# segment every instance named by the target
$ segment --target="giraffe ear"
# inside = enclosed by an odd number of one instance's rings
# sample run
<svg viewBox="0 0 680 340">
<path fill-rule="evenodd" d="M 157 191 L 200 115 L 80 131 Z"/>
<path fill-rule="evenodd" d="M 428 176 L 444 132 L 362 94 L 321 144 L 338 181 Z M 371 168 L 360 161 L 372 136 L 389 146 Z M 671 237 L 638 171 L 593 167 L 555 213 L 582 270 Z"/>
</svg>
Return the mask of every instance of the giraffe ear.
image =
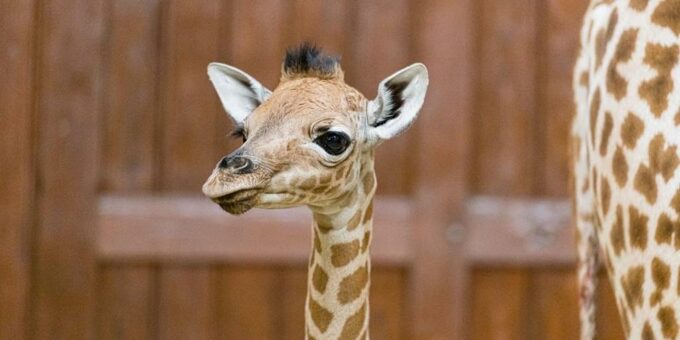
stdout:
<svg viewBox="0 0 680 340">
<path fill-rule="evenodd" d="M 239 124 L 243 122 L 248 115 L 271 95 L 271 91 L 266 88 L 251 76 L 244 72 L 234 67 L 219 63 L 210 63 L 207 70 L 209 77 L 215 88 L 224 108 L 235 123 Z"/>
<path fill-rule="evenodd" d="M 423 104 L 428 84 L 428 75 L 427 68 L 422 63 L 415 63 L 397 72 L 383 80 L 379 85 L 377 98 L 368 103 L 368 123 L 371 136 L 380 140 L 389 139 L 406 130 L 415 120 Z"/>
</svg>

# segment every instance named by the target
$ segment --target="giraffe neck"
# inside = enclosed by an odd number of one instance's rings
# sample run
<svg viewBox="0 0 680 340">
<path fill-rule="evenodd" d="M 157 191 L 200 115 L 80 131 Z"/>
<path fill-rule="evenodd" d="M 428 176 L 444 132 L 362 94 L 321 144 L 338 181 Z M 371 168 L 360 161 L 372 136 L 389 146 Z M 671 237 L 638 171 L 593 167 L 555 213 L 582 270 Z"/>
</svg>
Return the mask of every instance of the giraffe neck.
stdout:
<svg viewBox="0 0 680 340">
<path fill-rule="evenodd" d="M 375 185 L 375 177 L 372 168 L 363 175 L 363 186 L 355 192 L 354 203 L 331 215 L 314 213 L 313 242 L 308 275 L 307 301 L 305 315 L 307 339 L 349 339 L 368 338 L 370 267 L 369 251 L 372 228 L 372 203 Z"/>
</svg>

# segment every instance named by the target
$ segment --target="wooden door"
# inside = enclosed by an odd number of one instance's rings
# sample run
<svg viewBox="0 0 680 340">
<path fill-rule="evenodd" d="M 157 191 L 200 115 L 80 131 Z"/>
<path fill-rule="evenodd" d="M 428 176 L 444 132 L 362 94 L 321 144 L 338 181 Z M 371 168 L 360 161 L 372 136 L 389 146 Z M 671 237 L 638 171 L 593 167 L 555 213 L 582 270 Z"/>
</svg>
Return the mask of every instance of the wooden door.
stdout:
<svg viewBox="0 0 680 340">
<path fill-rule="evenodd" d="M 380 147 L 376 160 L 379 185 L 376 209 L 371 300 L 371 337 L 377 339 L 575 339 L 578 327 L 573 244 L 569 220 L 567 135 L 572 111 L 570 83 L 580 21 L 586 0 L 422 0 L 329 1 L 290 0 L 86 0 L 0 1 L 0 42 L 2 137 L 0 145 L 0 215 L 4 224 L 0 241 L 0 339 L 302 339 L 310 215 L 305 209 L 251 212 L 241 217 L 230 217 L 200 195 L 200 186 L 217 161 L 240 143 L 226 137 L 230 126 L 204 73 L 207 62 L 220 61 L 241 67 L 269 87 L 275 86 L 284 49 L 308 39 L 342 56 L 347 81 L 372 98 L 379 80 L 413 61 L 423 61 L 430 70 L 430 90 L 421 117 L 408 133 Z M 620 329 L 607 284 L 599 317 L 603 338 L 620 339 Z"/>
</svg>

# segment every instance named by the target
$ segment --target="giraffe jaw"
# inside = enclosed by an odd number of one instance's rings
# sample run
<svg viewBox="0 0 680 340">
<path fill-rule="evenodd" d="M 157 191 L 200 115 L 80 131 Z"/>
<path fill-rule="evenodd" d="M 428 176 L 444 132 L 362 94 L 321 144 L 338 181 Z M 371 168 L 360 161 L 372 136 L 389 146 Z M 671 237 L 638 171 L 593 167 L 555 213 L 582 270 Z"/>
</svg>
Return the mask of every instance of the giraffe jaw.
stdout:
<svg viewBox="0 0 680 340">
<path fill-rule="evenodd" d="M 214 202 L 218 204 L 222 209 L 231 214 L 236 215 L 242 214 L 253 208 L 257 202 L 257 197 L 260 193 L 260 189 L 243 189 L 215 198 L 211 198 Z"/>
</svg>

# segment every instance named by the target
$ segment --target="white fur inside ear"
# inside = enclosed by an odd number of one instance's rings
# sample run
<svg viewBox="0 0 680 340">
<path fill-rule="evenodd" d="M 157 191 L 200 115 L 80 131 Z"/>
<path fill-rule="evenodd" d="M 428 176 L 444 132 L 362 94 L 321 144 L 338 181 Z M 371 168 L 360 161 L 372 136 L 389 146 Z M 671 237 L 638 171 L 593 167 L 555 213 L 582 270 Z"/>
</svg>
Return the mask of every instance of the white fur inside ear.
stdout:
<svg viewBox="0 0 680 340">
<path fill-rule="evenodd" d="M 377 98 L 367 104 L 369 134 L 380 140 L 389 139 L 405 131 L 415 120 L 423 104 L 428 84 L 428 74 L 425 65 L 416 63 L 401 70 L 388 77 L 380 83 Z"/>
<path fill-rule="evenodd" d="M 219 63 L 210 63 L 207 70 L 209 77 L 215 88 L 223 106 L 235 123 L 239 124 L 243 122 L 248 115 L 271 95 L 271 91 L 266 88 L 252 77 L 243 71 L 231 66 Z"/>
</svg>

